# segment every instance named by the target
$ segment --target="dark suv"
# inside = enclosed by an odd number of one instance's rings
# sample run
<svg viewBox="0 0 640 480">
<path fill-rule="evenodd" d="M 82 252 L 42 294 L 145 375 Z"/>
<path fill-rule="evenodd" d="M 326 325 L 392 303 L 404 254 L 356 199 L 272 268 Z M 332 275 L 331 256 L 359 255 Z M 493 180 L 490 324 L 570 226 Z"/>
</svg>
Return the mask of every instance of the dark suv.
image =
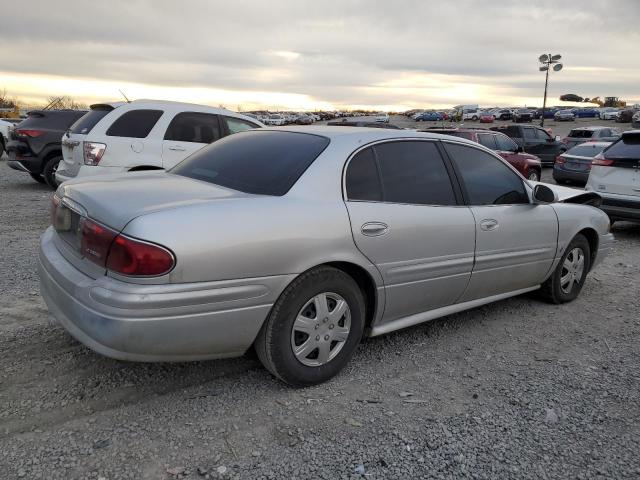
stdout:
<svg viewBox="0 0 640 480">
<path fill-rule="evenodd" d="M 9 157 L 8 164 L 11 168 L 28 173 L 35 180 L 41 183 L 46 183 L 53 188 L 57 186 L 55 174 L 58 164 L 62 158 L 61 141 L 63 134 L 74 122 L 87 113 L 83 110 L 38 110 L 29 112 L 27 118 L 15 126 L 11 134 L 11 138 L 6 147 Z"/>
<path fill-rule="evenodd" d="M 475 129 L 469 128 L 434 128 L 421 131 L 455 136 L 473 141 L 493 150 L 520 172 L 524 177 L 534 181 L 540 181 L 541 175 L 541 162 L 539 158 L 533 155 L 522 152 L 522 148 L 504 134 L 489 130 L 479 128 Z"/>
<path fill-rule="evenodd" d="M 505 126 L 491 127 L 490 130 L 496 131 L 505 134 L 515 141 L 526 152 L 535 155 L 541 159 L 543 165 L 553 166 L 556 157 L 568 150 L 567 146 L 559 140 L 552 137 L 545 129 L 531 125 L 509 125 Z"/>
</svg>

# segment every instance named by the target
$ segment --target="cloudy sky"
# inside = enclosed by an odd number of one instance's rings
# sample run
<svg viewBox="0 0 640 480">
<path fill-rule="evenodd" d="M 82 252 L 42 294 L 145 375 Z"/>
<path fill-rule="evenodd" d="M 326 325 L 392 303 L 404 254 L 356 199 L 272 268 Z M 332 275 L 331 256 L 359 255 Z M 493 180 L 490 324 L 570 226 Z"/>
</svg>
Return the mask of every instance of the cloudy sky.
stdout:
<svg viewBox="0 0 640 480">
<path fill-rule="evenodd" d="M 377 109 L 405 109 L 417 107 L 445 107 L 465 103 L 488 105 L 540 105 L 545 80 L 536 63 L 540 53 L 561 53 L 566 68 L 551 75 L 550 92 L 551 104 L 564 92 L 588 97 L 618 96 L 630 101 L 640 101 L 640 1 L 636 0 L 523 0 L 437 0 L 322 0 L 198 0 L 56 1 L 32 0 L 25 2 L 1 1 L 0 56 L 0 89 L 31 104 L 44 101 L 50 95 L 69 95 L 84 102 L 120 99 L 119 88 L 131 98 L 158 98 L 226 106 L 233 109 L 268 108 L 297 109 L 366 107 Z"/>
</svg>

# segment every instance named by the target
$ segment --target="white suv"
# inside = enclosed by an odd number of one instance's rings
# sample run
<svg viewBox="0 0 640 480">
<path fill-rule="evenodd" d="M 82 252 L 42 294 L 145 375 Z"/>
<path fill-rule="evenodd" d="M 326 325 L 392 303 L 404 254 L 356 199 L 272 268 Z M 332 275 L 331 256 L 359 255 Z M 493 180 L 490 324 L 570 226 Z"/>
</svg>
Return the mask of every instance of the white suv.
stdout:
<svg viewBox="0 0 640 480">
<path fill-rule="evenodd" d="M 252 118 L 223 109 L 191 104 L 151 100 L 137 100 L 128 103 L 122 102 L 92 105 L 90 111 L 71 126 L 62 139 L 63 158 L 56 173 L 56 179 L 59 183 L 75 177 L 153 169 L 169 169 L 204 146 L 230 134 L 264 126 Z"/>
<path fill-rule="evenodd" d="M 601 195 L 603 200 L 600 208 L 608 214 L 612 222 L 622 220 L 640 222 L 640 129 L 623 132 L 620 139 L 613 143 L 593 159 L 586 189 L 594 191 Z"/>
</svg>

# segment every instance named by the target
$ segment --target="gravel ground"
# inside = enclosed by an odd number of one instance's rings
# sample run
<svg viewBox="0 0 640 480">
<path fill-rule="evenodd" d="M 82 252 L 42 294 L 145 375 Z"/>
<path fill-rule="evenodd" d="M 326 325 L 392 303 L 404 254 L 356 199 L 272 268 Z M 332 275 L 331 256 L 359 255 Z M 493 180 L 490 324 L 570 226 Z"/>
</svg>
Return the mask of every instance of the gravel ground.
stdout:
<svg viewBox="0 0 640 480">
<path fill-rule="evenodd" d="M 49 325 L 47 310 L 37 292 L 36 251 L 37 239 L 47 225 L 49 190 L 0 162 L 0 250 L 2 269 L 0 293 L 0 478 L 92 479 L 261 478 L 477 478 L 613 478 L 640 478 L 640 317 L 640 225 L 618 223 L 613 229 L 618 241 L 613 253 L 589 278 L 578 301 L 554 307 L 531 296 L 517 297 L 364 342 L 345 371 L 326 385 L 293 391 L 269 376 L 251 353 L 239 359 L 181 364 L 133 364 L 103 358 L 74 341 L 61 327 Z"/>
</svg>

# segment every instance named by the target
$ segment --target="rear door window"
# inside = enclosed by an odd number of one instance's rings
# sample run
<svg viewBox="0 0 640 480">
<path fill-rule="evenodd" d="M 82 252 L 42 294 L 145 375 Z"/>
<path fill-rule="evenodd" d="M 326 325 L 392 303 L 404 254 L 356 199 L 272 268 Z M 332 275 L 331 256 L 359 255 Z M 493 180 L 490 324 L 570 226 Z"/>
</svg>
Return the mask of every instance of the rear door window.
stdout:
<svg viewBox="0 0 640 480">
<path fill-rule="evenodd" d="M 169 125 L 165 134 L 164 139 L 173 141 L 197 143 L 202 143 L 206 144 L 211 143 L 221 138 L 219 120 L 218 115 L 198 112 L 183 112 L 178 114 L 174 117 Z"/>
<path fill-rule="evenodd" d="M 126 112 L 116 119 L 106 132 L 107 136 L 125 137 L 134 138 L 146 138 L 164 112 L 160 110 L 140 109 Z"/>
<path fill-rule="evenodd" d="M 570 131 L 568 137 L 575 138 L 591 138 L 593 135 L 593 131 L 589 130 L 577 129 L 575 129 Z"/>
<path fill-rule="evenodd" d="M 383 201 L 395 203 L 426 205 L 456 205 L 457 203 L 451 181 L 443 160 L 434 142 L 418 141 L 401 141 L 375 145 L 374 150 L 379 167 L 382 184 Z"/>
<path fill-rule="evenodd" d="M 373 149 L 369 147 L 355 155 L 349 163 L 346 175 L 346 183 L 347 199 L 357 201 L 382 201 L 382 189 Z"/>
<path fill-rule="evenodd" d="M 93 109 L 87 113 L 75 122 L 70 128 L 70 133 L 77 134 L 88 134 L 98 122 L 113 110 L 113 108 L 100 108 L 98 109 Z"/>
</svg>

